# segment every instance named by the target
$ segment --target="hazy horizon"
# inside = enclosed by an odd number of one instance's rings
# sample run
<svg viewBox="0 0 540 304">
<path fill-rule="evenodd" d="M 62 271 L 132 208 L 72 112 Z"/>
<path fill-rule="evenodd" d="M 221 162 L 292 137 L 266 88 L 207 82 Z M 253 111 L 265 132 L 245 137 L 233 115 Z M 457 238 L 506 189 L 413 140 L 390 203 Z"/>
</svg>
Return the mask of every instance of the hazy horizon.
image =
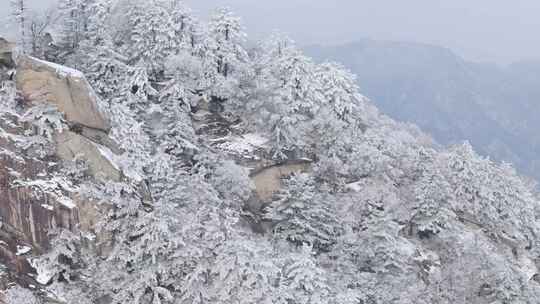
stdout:
<svg viewBox="0 0 540 304">
<path fill-rule="evenodd" d="M 540 58 L 540 40 L 531 31 L 540 27 L 540 18 L 536 18 L 540 12 L 540 1 L 530 0 L 519 0 L 511 2 L 500 0 L 478 0 L 474 2 L 463 0 L 446 1 L 438 0 L 412 0 L 405 2 L 398 2 L 387 0 L 370 1 L 366 0 L 338 0 L 339 4 L 331 1 L 281 0 L 266 2 L 247 0 L 186 0 L 185 3 L 204 19 L 217 7 L 227 6 L 233 9 L 243 20 L 250 38 L 256 40 L 261 38 L 276 30 L 288 34 L 301 45 L 318 44 L 322 45 L 345 43 L 367 38 L 377 40 L 411 42 L 441 46 L 452 50 L 469 61 L 492 62 L 503 64 Z M 0 0 L 0 18 L 6 18 L 9 10 L 9 0 Z M 41 8 L 51 4 L 54 0 L 29 0 L 29 6 Z M 303 12 L 301 18 L 297 14 Z"/>
<path fill-rule="evenodd" d="M 0 0 L 0 17 L 8 14 L 7 3 L 46 5 L 59 1 L 46 15 L 20 18 L 19 45 L 0 43 L 0 304 L 181 304 L 367 304 L 540 303 L 540 133 L 540 42 L 533 30 L 540 27 L 540 0 L 333 0 Z M 277 29 L 281 36 L 268 36 Z"/>
</svg>

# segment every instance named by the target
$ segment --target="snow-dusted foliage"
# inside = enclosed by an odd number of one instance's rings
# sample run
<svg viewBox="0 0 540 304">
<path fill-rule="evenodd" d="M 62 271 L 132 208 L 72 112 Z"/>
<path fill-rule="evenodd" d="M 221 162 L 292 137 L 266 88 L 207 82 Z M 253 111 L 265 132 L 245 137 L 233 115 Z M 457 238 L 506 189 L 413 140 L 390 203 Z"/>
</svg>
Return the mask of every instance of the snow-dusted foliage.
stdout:
<svg viewBox="0 0 540 304">
<path fill-rule="evenodd" d="M 127 26 L 131 29 L 126 46 L 131 62 L 140 62 L 151 71 L 154 73 L 160 73 L 163 69 L 163 65 L 167 56 L 173 52 L 178 46 L 176 44 L 172 21 L 166 8 L 159 5 L 149 5 L 144 1 L 139 1 L 130 7 L 128 13 Z"/>
<path fill-rule="evenodd" d="M 316 181 L 311 177 L 304 174 L 292 177 L 287 182 L 284 190 L 268 209 L 267 217 L 274 222 L 273 233 L 277 236 L 288 240 L 294 244 L 301 246 L 308 245 L 319 251 L 330 251 L 342 229 L 339 222 L 335 208 L 335 202 L 332 201 L 331 195 L 316 191 Z"/>
<path fill-rule="evenodd" d="M 63 47 L 69 50 L 73 50 L 79 47 L 80 42 L 87 38 L 87 33 L 88 33 L 91 10 L 90 10 L 93 0 L 89 1 L 85 0 L 58 0 L 58 10 L 60 14 L 62 23 L 61 30 L 61 39 Z"/>
<path fill-rule="evenodd" d="M 211 85 L 211 89 L 210 94 L 220 98 L 227 98 L 233 95 L 236 87 L 238 87 L 236 79 L 238 74 L 242 73 L 247 61 L 247 53 L 243 46 L 245 35 L 239 17 L 236 17 L 228 8 L 220 8 L 214 13 L 209 23 L 207 30 L 207 34 L 203 43 L 204 47 L 203 60 L 206 77 Z"/>
<path fill-rule="evenodd" d="M 7 303 L 28 304 L 41 304 L 42 302 L 34 296 L 34 294 L 30 291 L 21 287 L 16 286 L 7 290 L 5 294 L 5 296 Z"/>
<path fill-rule="evenodd" d="M 17 105 L 17 91 L 13 82 L 7 81 L 2 81 L 0 84 L 0 109 L 2 114 L 10 113 L 14 111 Z"/>
<path fill-rule="evenodd" d="M 355 76 L 349 72 L 343 67 L 338 64 L 330 63 L 324 63 L 317 67 L 317 75 L 320 79 L 323 94 L 326 102 L 330 104 L 333 110 L 339 119 L 349 122 L 351 119 L 350 115 L 353 110 L 352 108 L 356 106 L 360 103 L 363 97 L 360 95 Z"/>
<path fill-rule="evenodd" d="M 68 63 L 82 70 L 103 102 L 98 107 L 110 117 L 112 126 L 109 136 L 118 142 L 122 154 L 116 157 L 124 175 L 117 181 L 94 180 L 87 174 L 88 166 L 77 158 L 49 178 L 49 183 L 21 180 L 19 186 L 40 186 L 52 194 L 63 195 L 63 185 L 93 204 L 102 212 L 91 231 L 57 231 L 51 250 L 32 260 L 43 293 L 66 303 L 149 304 L 227 303 L 334 304 L 440 303 L 538 303 L 540 299 L 540 272 L 537 265 L 540 254 L 540 213 L 536 191 L 509 166 L 478 157 L 468 144 L 437 150 L 417 128 L 385 118 L 359 91 L 354 76 L 336 63 L 315 64 L 287 38 L 276 34 L 256 47 L 248 48 L 240 19 L 227 9 L 217 10 L 208 23 L 201 22 L 180 1 L 62 0 L 62 12 L 58 62 Z M 17 139 L 24 143 L 32 137 L 47 146 L 47 137 L 63 126 L 62 115 L 42 105 L 17 115 L 18 98 L 12 81 L 0 85 L 0 119 L 12 112 L 35 126 L 37 131 Z M 259 192 L 275 186 L 279 188 L 264 202 Z M 24 291 L 18 288 L 9 291 L 17 296 Z"/>
<path fill-rule="evenodd" d="M 320 106 L 323 99 L 321 87 L 315 76 L 315 64 L 301 53 L 294 45 L 289 45 L 280 37 L 271 39 L 266 48 L 266 53 L 262 55 L 265 66 L 262 77 L 272 82 L 268 84 L 268 90 L 271 95 L 259 101 L 258 110 L 261 115 L 267 115 L 261 120 L 266 121 L 265 126 L 269 127 L 275 140 L 275 155 L 279 158 L 286 158 L 285 153 L 299 149 L 306 149 L 303 137 L 309 134 L 310 129 L 306 122 L 311 121 Z"/>
<path fill-rule="evenodd" d="M 27 40 L 28 36 L 27 32 L 28 28 L 27 24 L 28 12 L 27 2 L 24 0 L 10 0 L 11 12 L 12 17 L 14 22 L 17 26 L 19 30 L 19 36 L 18 34 L 19 39 L 18 43 L 22 46 L 23 52 L 28 46 L 28 42 Z"/>
<path fill-rule="evenodd" d="M 73 277 L 73 269 L 80 261 L 80 241 L 79 236 L 73 234 L 65 230 L 60 230 L 55 238 L 50 251 L 44 255 L 32 260 L 31 263 L 37 272 L 36 281 L 40 284 L 46 285 L 53 280 L 71 281 L 76 278 Z"/>
<path fill-rule="evenodd" d="M 30 123 L 34 126 L 38 135 L 47 137 L 48 139 L 52 139 L 53 132 L 60 132 L 67 127 L 62 115 L 55 106 L 44 103 L 31 107 L 23 116 L 21 121 Z"/>
</svg>

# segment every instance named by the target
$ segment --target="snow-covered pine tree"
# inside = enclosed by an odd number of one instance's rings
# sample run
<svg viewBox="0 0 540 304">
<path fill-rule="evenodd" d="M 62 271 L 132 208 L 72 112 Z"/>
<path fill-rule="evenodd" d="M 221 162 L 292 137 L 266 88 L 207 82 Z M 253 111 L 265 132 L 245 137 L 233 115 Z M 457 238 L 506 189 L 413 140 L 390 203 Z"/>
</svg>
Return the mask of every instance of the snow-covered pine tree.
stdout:
<svg viewBox="0 0 540 304">
<path fill-rule="evenodd" d="M 73 182 L 77 193 L 108 207 L 95 229 L 111 238 L 110 242 L 95 241 L 106 249 L 101 256 L 81 244 L 92 240 L 92 234 L 60 235 L 39 271 L 52 266 L 51 284 L 39 288 L 67 303 L 159 304 L 216 303 L 377 303 L 423 304 L 478 303 L 537 303 L 540 296 L 536 258 L 540 255 L 539 206 L 535 192 L 510 166 L 500 166 L 475 154 L 467 145 L 448 150 L 419 147 L 427 144 L 418 130 L 385 117 L 359 93 L 352 75 L 336 64 L 316 65 L 299 51 L 290 40 L 275 36 L 246 55 L 240 21 L 226 9 L 219 12 L 208 25 L 201 23 L 176 0 L 136 1 L 91 0 L 82 8 L 76 0 L 62 0 L 83 16 L 74 23 L 69 13 L 62 22 L 69 36 L 71 55 L 56 59 L 82 69 L 103 100 L 100 106 L 112 119 L 111 135 L 125 151 L 115 159 L 122 166 L 126 180 L 104 183 L 85 176 L 85 164 L 68 164 L 56 174 Z M 313 171 L 283 179 L 282 190 L 269 205 L 267 217 L 275 222 L 272 233 L 255 234 L 241 221 L 242 207 L 252 197 L 252 184 L 243 160 L 234 160 L 204 135 L 193 131 L 191 107 L 200 98 L 223 100 L 228 99 L 225 108 L 243 120 L 235 133 L 258 132 L 269 137 L 272 151 L 278 160 L 313 154 Z M 19 119 L 14 82 L 6 81 L 0 87 L 0 124 L 6 117 Z M 60 122 L 51 109 L 36 110 L 26 116 L 43 128 L 48 120 Z M 19 136 L 18 141 L 46 146 L 46 138 Z M 254 160 L 274 164 L 277 159 L 259 159 L 253 155 Z M 145 196 L 137 190 L 142 183 L 148 188 Z M 227 141 L 240 135 L 233 134 L 218 140 Z M 58 257 L 76 262 L 73 268 Z"/>
<path fill-rule="evenodd" d="M 115 5 L 119 1 L 110 0 L 94 0 L 89 3 L 89 14 L 87 30 L 87 37 L 91 45 L 103 45 L 111 41 L 111 30 L 107 27 L 112 26 L 111 19 Z"/>
<path fill-rule="evenodd" d="M 61 45 L 65 53 L 68 54 L 75 52 L 79 46 L 80 42 L 87 38 L 88 30 L 89 29 L 90 7 L 94 4 L 94 0 L 87 1 L 85 0 L 58 0 L 58 10 L 61 17 L 61 25 L 60 29 L 61 37 Z"/>
<path fill-rule="evenodd" d="M 276 303 L 275 300 L 279 292 L 279 288 L 276 283 L 280 276 L 281 270 L 276 260 L 279 259 L 270 242 L 264 237 L 254 237 L 247 235 L 237 237 L 221 249 L 216 259 L 216 264 L 212 271 L 216 278 L 216 282 L 211 291 L 213 298 L 213 303 L 258 303 L 267 304 Z"/>
<path fill-rule="evenodd" d="M 31 291 L 25 288 L 23 288 L 19 286 L 13 286 L 13 287 L 7 290 L 5 294 L 5 299 L 7 303 L 28 304 L 42 304 L 40 300 L 37 298 L 35 296 Z"/>
<path fill-rule="evenodd" d="M 28 16 L 28 8 L 25 0 L 10 0 L 11 10 L 11 14 L 17 26 L 18 30 L 18 41 L 20 48 L 23 53 L 28 51 L 28 26 L 27 22 Z"/>
<path fill-rule="evenodd" d="M 325 102 L 329 104 L 338 118 L 339 119 L 351 123 L 351 115 L 355 106 L 356 108 L 363 98 L 359 93 L 359 89 L 356 80 L 356 76 L 347 70 L 342 65 L 335 63 L 324 63 L 317 66 L 316 75 L 320 82 L 322 87 L 322 93 L 324 96 Z"/>
<path fill-rule="evenodd" d="M 254 100 L 251 108 L 257 109 L 259 115 L 264 116 L 259 120 L 264 121 L 265 131 L 272 134 L 273 150 L 275 158 L 286 159 L 288 154 L 293 154 L 300 151 L 305 152 L 309 151 L 304 138 L 311 129 L 309 123 L 315 116 L 320 106 L 323 102 L 322 88 L 315 75 L 316 66 L 311 60 L 303 55 L 290 41 L 280 36 L 272 36 L 264 45 L 264 52 L 259 60 L 265 64 L 260 76 L 267 81 L 264 85 L 268 95 L 258 100 Z"/>
<path fill-rule="evenodd" d="M 28 17 L 28 36 L 29 54 L 34 57 L 47 59 L 54 55 L 54 48 L 51 34 L 57 18 L 57 12 L 52 8 L 41 12 L 32 10 Z"/>
<path fill-rule="evenodd" d="M 176 43 L 178 47 L 176 54 L 182 50 L 193 50 L 197 42 L 200 29 L 199 30 L 200 25 L 190 8 L 184 5 L 183 1 L 179 0 L 168 0 L 170 3 L 164 3 L 165 7 L 170 9 L 169 13 L 171 17 L 171 21 L 174 29 Z"/>
<path fill-rule="evenodd" d="M 342 232 L 333 202 L 329 195 L 317 190 L 315 180 L 305 174 L 290 177 L 287 181 L 283 191 L 275 201 L 267 208 L 265 217 L 273 222 L 273 233 L 278 238 L 285 239 L 298 246 L 308 245 L 318 252 L 325 252 L 330 251 L 332 246 L 336 243 L 336 239 Z"/>
<path fill-rule="evenodd" d="M 209 86 L 208 96 L 217 102 L 222 102 L 230 98 L 234 93 L 234 88 L 237 87 L 235 74 L 241 73 L 248 61 L 248 56 L 244 46 L 246 35 L 243 29 L 240 18 L 236 16 L 227 8 L 219 8 L 212 16 L 205 33 L 204 38 L 198 51 L 202 56 L 206 82 Z"/>
<path fill-rule="evenodd" d="M 312 249 L 309 245 L 305 244 L 293 252 L 283 258 L 281 275 L 278 282 L 278 290 L 273 297 L 273 303 L 285 304 L 289 303 L 308 304 L 315 304 L 332 303 L 333 296 L 328 282 L 326 281 L 324 269 L 318 265 L 314 256 Z"/>
<path fill-rule="evenodd" d="M 212 56 L 216 62 L 217 72 L 226 78 L 237 69 L 239 65 L 244 63 L 247 58 L 247 54 L 243 46 L 247 35 L 244 33 L 240 18 L 236 16 L 227 8 L 222 8 L 217 10 L 212 17 L 209 24 L 208 34 L 211 41 Z"/>
<path fill-rule="evenodd" d="M 162 76 L 164 72 L 164 64 L 166 59 L 175 52 L 179 47 L 175 31 L 175 26 L 167 8 L 160 2 L 137 1 L 129 7 L 126 16 L 125 16 L 129 30 L 128 40 L 126 46 L 126 53 L 129 54 L 129 60 L 130 64 L 138 64 L 145 67 L 153 80 L 159 80 Z"/>
</svg>

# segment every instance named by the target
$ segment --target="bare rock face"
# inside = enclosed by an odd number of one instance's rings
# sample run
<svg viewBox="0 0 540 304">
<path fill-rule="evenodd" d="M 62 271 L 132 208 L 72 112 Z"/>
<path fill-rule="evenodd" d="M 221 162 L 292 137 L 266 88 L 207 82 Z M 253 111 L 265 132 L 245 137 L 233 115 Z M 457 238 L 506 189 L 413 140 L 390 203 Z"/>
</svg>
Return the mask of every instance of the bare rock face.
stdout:
<svg viewBox="0 0 540 304">
<path fill-rule="evenodd" d="M 120 168 L 114 164 L 114 160 L 112 158 L 112 152 L 106 147 L 98 144 L 79 134 L 69 131 L 65 131 L 55 136 L 56 146 L 57 149 L 56 153 L 63 161 L 72 161 L 79 157 L 81 157 L 88 163 L 91 175 L 95 177 L 115 181 L 120 181 L 122 174 Z"/>
<path fill-rule="evenodd" d="M 94 230 L 95 226 L 105 215 L 109 207 L 104 204 L 98 204 L 81 196 L 75 188 L 71 188 L 68 182 L 55 180 L 56 173 L 62 168 L 62 163 L 82 158 L 88 165 L 89 173 L 93 178 L 115 181 L 121 180 L 123 175 L 119 167 L 115 165 L 115 157 L 122 152 L 108 135 L 110 126 L 104 115 L 98 110 L 98 100 L 82 73 L 68 68 L 29 57 L 23 56 L 16 61 L 16 88 L 22 93 L 23 107 L 44 103 L 54 104 L 64 114 L 71 130 L 56 131 L 51 142 L 44 143 L 45 155 L 37 156 L 34 146 L 27 144 L 28 135 L 34 132 L 30 124 L 21 120 L 21 114 L 0 113 L 0 259 L 8 268 L 24 285 L 35 284 L 31 275 L 34 270 L 28 260 L 31 256 L 45 252 L 50 248 L 51 233 L 60 228 L 93 236 L 87 245 L 94 248 L 98 253 L 106 255 L 109 247 L 110 236 L 105 232 Z M 0 38 L 0 60 L 7 49 Z"/>
<path fill-rule="evenodd" d="M 213 146 L 217 149 L 227 154 L 235 159 L 237 163 L 251 170 L 250 177 L 255 187 L 255 194 L 248 203 L 250 210 L 259 210 L 264 203 L 271 201 L 274 194 L 283 188 L 282 179 L 291 175 L 310 171 L 312 166 L 312 161 L 308 158 L 293 158 L 287 161 L 277 162 L 267 153 L 269 140 L 261 134 L 255 133 L 249 133 L 241 135 L 230 135 L 217 139 L 213 141 Z M 194 126 L 197 127 L 197 123 L 207 124 L 204 117 L 198 121 L 198 114 L 205 114 L 203 110 L 198 110 L 192 117 L 194 120 Z"/>
<path fill-rule="evenodd" d="M 285 177 L 295 173 L 300 173 L 308 171 L 311 167 L 311 162 L 307 160 L 296 160 L 274 165 L 267 167 L 265 167 L 252 173 L 250 176 L 255 185 L 256 193 L 260 201 L 264 202 L 271 201 L 273 194 L 282 189 L 282 179 Z"/>
<path fill-rule="evenodd" d="M 76 70 L 27 56 L 21 56 L 17 61 L 17 68 L 16 81 L 17 87 L 27 99 L 31 100 L 33 103 L 46 102 L 56 105 L 59 110 L 65 114 L 67 120 L 71 123 L 76 124 L 106 132 L 110 131 L 110 123 L 98 109 L 97 102 L 98 98 L 82 73 Z"/>
<path fill-rule="evenodd" d="M 76 70 L 66 67 L 27 56 L 21 56 L 17 61 L 17 71 L 16 80 L 17 88 L 22 92 L 23 96 L 34 104 L 46 102 L 56 105 L 59 111 L 63 113 L 70 126 L 72 131 L 65 131 L 55 135 L 56 149 L 56 155 L 65 161 L 71 161 L 80 156 L 88 162 L 92 176 L 99 177 L 115 181 L 119 181 L 121 177 L 121 172 L 112 159 L 112 154 L 121 154 L 122 152 L 108 134 L 110 126 L 108 121 L 98 108 L 98 98 L 82 73 Z"/>
<path fill-rule="evenodd" d="M 0 259 L 22 285 L 35 284 L 33 278 L 27 275 L 34 272 L 28 258 L 46 251 L 50 248 L 51 232 L 61 228 L 75 232 L 79 231 L 95 235 L 94 240 L 87 246 L 93 246 L 99 254 L 107 254 L 110 236 L 105 232 L 95 230 L 95 226 L 105 215 L 109 207 L 104 204 L 97 204 L 93 201 L 82 196 L 73 188 L 62 180 L 56 181 L 53 174 L 62 166 L 58 151 L 51 151 L 49 155 L 43 158 L 34 157 L 33 147 L 25 148 L 24 135 L 28 130 L 26 126 L 18 121 L 19 116 L 6 114 L 0 116 Z M 58 149 L 67 149 L 70 144 L 81 142 L 86 155 L 98 154 L 96 145 L 80 135 L 73 133 L 66 135 L 66 138 L 75 138 L 71 143 L 60 145 Z M 108 172 L 110 164 L 97 162 L 94 168 L 104 167 L 103 172 Z M 111 171 L 107 177 L 118 178 L 119 172 Z M 96 161 L 90 156 L 86 162 L 92 164 Z"/>
<path fill-rule="evenodd" d="M 118 144 L 109 137 L 107 133 L 101 130 L 97 129 L 88 128 L 80 125 L 80 128 L 73 128 L 77 133 L 91 141 L 100 145 L 106 147 L 112 151 L 113 153 L 118 155 L 123 154 L 124 151 L 120 148 Z"/>
<path fill-rule="evenodd" d="M 4 39 L 4 38 L 0 37 L 0 67 L 12 68 L 14 67 L 14 63 L 12 58 L 15 45 Z"/>
<path fill-rule="evenodd" d="M 107 216 L 108 211 L 112 208 L 111 205 L 105 204 L 99 204 L 83 196 L 77 194 L 72 198 L 76 203 L 79 214 L 78 230 L 92 236 L 90 239 L 87 238 L 86 246 L 93 249 L 99 256 L 108 256 L 112 248 L 112 241 L 113 239 L 112 232 L 105 229 L 97 229 L 99 222 Z"/>
<path fill-rule="evenodd" d="M 32 268 L 27 260 L 27 256 L 47 249 L 50 243 L 50 232 L 58 228 L 75 230 L 79 221 L 79 213 L 74 202 L 70 198 L 69 189 L 64 189 L 53 181 L 47 172 L 54 171 L 57 163 L 52 155 L 40 160 L 32 156 L 32 148 L 26 149 L 20 146 L 22 135 L 27 130 L 17 121 L 18 117 L 5 115 L 0 118 L 0 172 L 0 258 L 13 273 L 25 275 L 32 272 Z"/>
<path fill-rule="evenodd" d="M 71 126 L 72 131 L 63 132 L 55 136 L 57 154 L 63 161 L 71 161 L 80 155 L 88 162 L 92 176 L 99 177 L 115 181 L 119 181 L 121 177 L 120 169 L 114 165 L 111 152 L 118 155 L 122 152 L 108 136 L 110 126 L 108 121 L 98 108 L 98 98 L 81 72 L 73 69 L 27 56 L 21 56 L 17 61 L 17 71 L 16 80 L 17 88 L 22 92 L 23 96 L 34 104 L 44 102 L 56 105 L 59 111 L 63 113 L 66 119 Z"/>
</svg>

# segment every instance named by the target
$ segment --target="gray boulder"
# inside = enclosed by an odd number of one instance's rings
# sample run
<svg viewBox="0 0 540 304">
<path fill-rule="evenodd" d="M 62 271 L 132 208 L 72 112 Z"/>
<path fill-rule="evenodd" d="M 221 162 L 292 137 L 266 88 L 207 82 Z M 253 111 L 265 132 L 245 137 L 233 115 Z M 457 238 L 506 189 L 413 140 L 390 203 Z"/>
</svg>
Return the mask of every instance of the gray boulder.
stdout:
<svg viewBox="0 0 540 304">
<path fill-rule="evenodd" d="M 122 173 L 120 167 L 114 163 L 114 154 L 107 147 L 97 144 L 79 134 L 67 131 L 55 135 L 56 147 L 56 153 L 63 161 L 72 161 L 80 156 L 87 161 L 91 175 L 97 178 L 103 178 L 114 181 L 120 181 L 122 177 Z"/>
<path fill-rule="evenodd" d="M 103 131 L 107 134 L 110 129 L 110 123 L 102 113 L 98 110 L 98 98 L 82 73 L 76 70 L 28 56 L 20 56 L 17 60 L 17 68 L 16 81 L 17 87 L 27 99 L 32 101 L 33 103 L 46 102 L 56 105 L 60 112 L 64 113 L 67 121 L 72 124 L 81 125 L 90 128 Z"/>
</svg>

